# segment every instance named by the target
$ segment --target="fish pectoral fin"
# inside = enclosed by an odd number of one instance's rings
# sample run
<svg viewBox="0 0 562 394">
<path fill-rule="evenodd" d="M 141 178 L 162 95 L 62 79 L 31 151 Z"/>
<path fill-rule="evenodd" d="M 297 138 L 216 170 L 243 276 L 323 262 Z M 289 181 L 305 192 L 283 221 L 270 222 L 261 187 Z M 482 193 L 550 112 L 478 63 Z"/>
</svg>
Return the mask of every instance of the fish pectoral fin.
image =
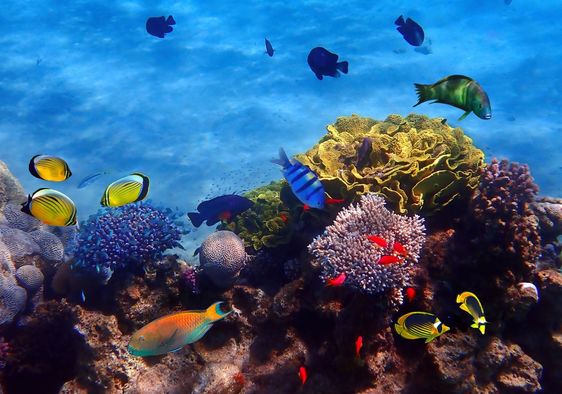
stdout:
<svg viewBox="0 0 562 394">
<path fill-rule="evenodd" d="M 435 336 L 431 336 L 427 338 L 426 337 L 425 343 L 429 343 L 430 342 L 437 337 Z"/>
<path fill-rule="evenodd" d="M 470 110 L 468 111 L 467 111 L 457 120 L 460 121 L 461 121 L 467 117 L 471 112 Z"/>
<path fill-rule="evenodd" d="M 165 347 L 173 343 L 174 340 L 179 332 L 179 330 L 180 329 L 176 328 L 173 333 L 170 337 L 164 340 L 159 343 L 158 347 Z"/>
<path fill-rule="evenodd" d="M 483 334 L 484 336 L 485 332 L 485 325 L 483 324 L 478 327 L 480 328 L 478 328 L 482 335 Z"/>
<path fill-rule="evenodd" d="M 479 324 L 475 322 L 476 323 L 471 324 L 471 326 L 469 327 L 474 328 L 478 328 L 479 326 Z"/>
</svg>

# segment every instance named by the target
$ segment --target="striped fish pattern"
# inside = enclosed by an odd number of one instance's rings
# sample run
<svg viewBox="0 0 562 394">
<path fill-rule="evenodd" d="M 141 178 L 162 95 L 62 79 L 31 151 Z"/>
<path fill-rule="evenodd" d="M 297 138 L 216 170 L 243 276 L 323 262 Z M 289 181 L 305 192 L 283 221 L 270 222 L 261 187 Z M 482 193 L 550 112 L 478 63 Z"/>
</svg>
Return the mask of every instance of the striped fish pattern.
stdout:
<svg viewBox="0 0 562 394">
<path fill-rule="evenodd" d="M 105 191 L 101 199 L 101 205 L 108 207 L 117 207 L 145 199 L 149 190 L 149 178 L 141 173 L 134 173 L 130 175 L 119 179 L 108 186 Z"/>
<path fill-rule="evenodd" d="M 283 148 L 279 149 L 279 159 L 272 160 L 273 163 L 283 166 L 283 174 L 297 198 L 304 204 L 310 207 L 320 209 L 324 208 L 325 202 L 325 189 L 315 173 L 306 166 L 296 160 L 289 160 Z"/>
<path fill-rule="evenodd" d="M 77 224 L 76 216 L 77 214 L 76 206 L 70 198 L 61 192 L 52 189 L 42 188 L 37 190 L 32 194 L 28 196 L 27 202 L 23 203 L 21 211 L 34 217 L 47 225 L 56 226 L 72 226 Z"/>
<path fill-rule="evenodd" d="M 31 158 L 28 168 L 31 174 L 35 177 L 44 180 L 55 182 L 61 182 L 69 178 L 72 174 L 66 161 L 59 157 L 47 155 L 36 155 Z"/>
<path fill-rule="evenodd" d="M 438 317 L 431 313 L 423 312 L 410 312 L 400 317 L 394 326 L 397 333 L 405 339 L 425 339 L 425 343 L 430 342 L 437 337 L 448 331 L 450 328 L 441 322 Z"/>
<path fill-rule="evenodd" d="M 463 292 L 457 296 L 456 302 L 460 304 L 460 309 L 470 314 L 474 318 L 474 323 L 470 326 L 479 330 L 483 334 L 485 334 L 485 326 L 488 322 L 486 320 L 483 308 L 481 303 L 477 296 L 473 293 L 469 292 Z"/>
</svg>

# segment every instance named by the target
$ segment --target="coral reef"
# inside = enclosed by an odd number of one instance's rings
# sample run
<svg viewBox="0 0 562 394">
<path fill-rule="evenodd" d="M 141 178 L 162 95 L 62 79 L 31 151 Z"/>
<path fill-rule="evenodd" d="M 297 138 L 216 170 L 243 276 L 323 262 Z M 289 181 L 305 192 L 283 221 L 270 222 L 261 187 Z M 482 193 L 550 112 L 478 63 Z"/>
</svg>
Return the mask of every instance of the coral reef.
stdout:
<svg viewBox="0 0 562 394">
<path fill-rule="evenodd" d="M 356 199 L 356 195 L 372 192 L 380 193 L 399 213 L 414 212 L 434 213 L 477 187 L 484 156 L 482 151 L 474 147 L 470 138 L 465 135 L 460 128 L 450 128 L 443 119 L 432 119 L 419 115 L 411 114 L 405 118 L 398 115 L 391 115 L 383 122 L 355 115 L 338 118 L 334 124 L 327 126 L 328 133 L 310 150 L 296 158 L 316 172 L 330 195 L 344 197 L 348 200 Z M 365 155 L 365 141 L 372 145 Z"/>
<path fill-rule="evenodd" d="M 53 233 L 41 230 L 30 231 L 29 236 L 39 247 L 39 253 L 43 259 L 48 261 L 59 262 L 63 260 L 64 254 L 64 246 L 62 241 Z"/>
<path fill-rule="evenodd" d="M 345 208 L 338 214 L 334 223 L 326 228 L 325 233 L 314 240 L 308 247 L 315 261 L 322 269 L 321 276 L 324 281 L 344 273 L 346 277 L 344 285 L 366 293 L 372 294 L 390 292 L 393 305 L 401 304 L 401 289 L 409 285 L 414 265 L 417 261 L 425 238 L 425 227 L 422 219 L 417 216 L 409 217 L 398 215 L 386 209 L 384 199 L 374 194 L 362 195 L 358 204 Z M 398 242 L 403 245 L 407 252 L 407 256 L 401 262 L 388 265 L 378 264 L 383 255 L 391 255 L 394 242 Z M 371 235 L 382 237 L 387 243 L 387 247 L 379 247 L 366 238 Z M 391 289 L 398 289 L 397 293 Z"/>
<path fill-rule="evenodd" d="M 21 203 L 25 201 L 26 197 L 25 193 L 23 188 L 17 179 L 13 176 L 4 162 L 0 160 L 0 211 L 2 211 L 7 203 L 11 201 Z"/>
<path fill-rule="evenodd" d="M 541 236 L 544 243 L 550 243 L 555 241 L 558 236 L 562 234 L 562 199 L 543 197 L 535 200 L 537 201 L 530 205 L 534 213 L 538 218 Z"/>
<path fill-rule="evenodd" d="M 222 287 L 227 287 L 231 285 L 247 262 L 249 258 L 245 250 L 244 243 L 234 232 L 221 230 L 213 233 L 208 236 L 202 244 L 199 250 L 200 266 L 203 273 L 216 285 Z"/>
<path fill-rule="evenodd" d="M 220 229 L 233 231 L 238 235 L 250 246 L 255 250 L 259 250 L 265 247 L 270 248 L 289 243 L 296 228 L 293 226 L 295 211 L 291 213 L 292 209 L 297 203 L 296 199 L 289 199 L 289 201 L 283 201 L 281 190 L 286 189 L 285 195 L 290 194 L 290 189 L 285 181 L 272 182 L 268 185 L 257 188 L 249 192 L 244 194 L 244 196 L 254 202 L 253 206 L 249 209 L 236 217 L 231 223 L 219 227 Z M 287 223 L 284 222 L 281 216 L 282 212 L 287 219 Z"/>
<path fill-rule="evenodd" d="M 15 279 L 12 277 L 5 277 L 0 275 L 0 326 L 6 323 L 12 322 L 15 317 L 25 309 L 27 298 L 27 294 L 25 289 L 17 285 Z"/>
<path fill-rule="evenodd" d="M 118 208 L 102 209 L 96 215 L 92 215 L 80 228 L 74 253 L 73 269 L 83 274 L 96 277 L 106 284 L 114 272 L 120 270 L 134 270 L 140 268 L 149 261 L 161 258 L 164 251 L 174 247 L 182 247 L 178 242 L 181 238 L 183 229 L 174 222 L 176 217 L 171 210 L 158 209 L 147 202 L 124 205 Z"/>
</svg>

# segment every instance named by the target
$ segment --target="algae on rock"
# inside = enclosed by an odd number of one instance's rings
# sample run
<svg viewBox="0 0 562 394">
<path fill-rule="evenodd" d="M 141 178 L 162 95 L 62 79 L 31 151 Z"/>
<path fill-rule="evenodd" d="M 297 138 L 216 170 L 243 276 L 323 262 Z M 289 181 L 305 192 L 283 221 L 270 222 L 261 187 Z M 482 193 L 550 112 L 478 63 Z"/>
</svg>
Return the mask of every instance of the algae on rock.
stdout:
<svg viewBox="0 0 562 394">
<path fill-rule="evenodd" d="M 446 206 L 460 196 L 467 196 L 478 184 L 480 172 L 484 164 L 484 155 L 460 129 L 451 127 L 441 118 L 432 119 L 421 115 L 411 114 L 404 118 L 398 115 L 389 115 L 385 121 L 378 121 L 356 115 L 338 118 L 334 124 L 327 126 L 328 133 L 311 149 L 303 154 L 297 155 L 296 159 L 316 172 L 330 195 L 356 201 L 360 195 L 373 192 L 382 194 L 390 205 L 402 214 L 420 212 L 431 214 Z M 368 157 L 361 159 L 359 147 L 369 143 Z M 357 166 L 358 160 L 362 160 L 367 165 Z"/>
</svg>

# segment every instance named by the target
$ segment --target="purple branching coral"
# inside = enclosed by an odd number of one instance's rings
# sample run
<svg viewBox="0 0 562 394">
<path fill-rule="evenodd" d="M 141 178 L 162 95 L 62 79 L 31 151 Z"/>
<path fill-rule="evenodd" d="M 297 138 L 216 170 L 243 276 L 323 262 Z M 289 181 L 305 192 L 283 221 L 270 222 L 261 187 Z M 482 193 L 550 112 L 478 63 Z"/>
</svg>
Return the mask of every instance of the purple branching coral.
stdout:
<svg viewBox="0 0 562 394">
<path fill-rule="evenodd" d="M 530 207 L 539 191 L 530 173 L 528 166 L 515 163 L 510 163 L 506 160 L 498 161 L 494 159 L 484 170 L 480 184 L 471 201 L 470 210 L 469 224 L 477 238 L 475 242 L 494 256 L 505 255 L 506 261 L 510 261 L 514 264 L 520 264 L 515 259 L 523 263 L 528 272 L 532 270 L 541 253 L 541 241 L 538 229 L 538 220 Z M 486 244 L 492 245 L 487 248 Z"/>
<path fill-rule="evenodd" d="M 197 276 L 198 274 L 196 267 L 188 264 L 185 264 L 180 273 L 180 280 L 182 284 L 186 287 L 189 292 L 196 295 L 200 293 L 199 285 Z"/>
<path fill-rule="evenodd" d="M 359 203 L 346 208 L 339 212 L 333 224 L 327 227 L 323 235 L 316 238 L 308 247 L 315 261 L 322 269 L 321 276 L 323 280 L 335 277 L 344 272 L 347 277 L 343 284 L 366 294 L 389 293 L 391 304 L 395 305 L 401 302 L 401 289 L 409 285 L 412 273 L 425 239 L 425 228 L 422 218 L 416 215 L 412 217 L 395 214 L 387 209 L 383 198 L 374 194 L 363 195 Z M 389 265 L 377 264 L 381 256 L 392 254 L 392 246 L 395 241 L 402 243 L 408 254 L 403 262 Z M 379 247 L 367 239 L 370 234 L 384 238 L 388 244 L 386 248 Z"/>
<path fill-rule="evenodd" d="M 113 273 L 118 270 L 135 269 L 143 266 L 149 261 L 161 258 L 164 251 L 168 249 L 181 246 L 179 242 L 182 236 L 183 228 L 174 222 L 180 215 L 169 209 L 159 209 L 146 202 L 126 205 L 118 208 L 101 209 L 96 215 L 92 215 L 80 228 L 74 252 L 74 262 L 72 268 L 81 273 L 96 276 L 106 282 L 110 279 Z"/>
</svg>

